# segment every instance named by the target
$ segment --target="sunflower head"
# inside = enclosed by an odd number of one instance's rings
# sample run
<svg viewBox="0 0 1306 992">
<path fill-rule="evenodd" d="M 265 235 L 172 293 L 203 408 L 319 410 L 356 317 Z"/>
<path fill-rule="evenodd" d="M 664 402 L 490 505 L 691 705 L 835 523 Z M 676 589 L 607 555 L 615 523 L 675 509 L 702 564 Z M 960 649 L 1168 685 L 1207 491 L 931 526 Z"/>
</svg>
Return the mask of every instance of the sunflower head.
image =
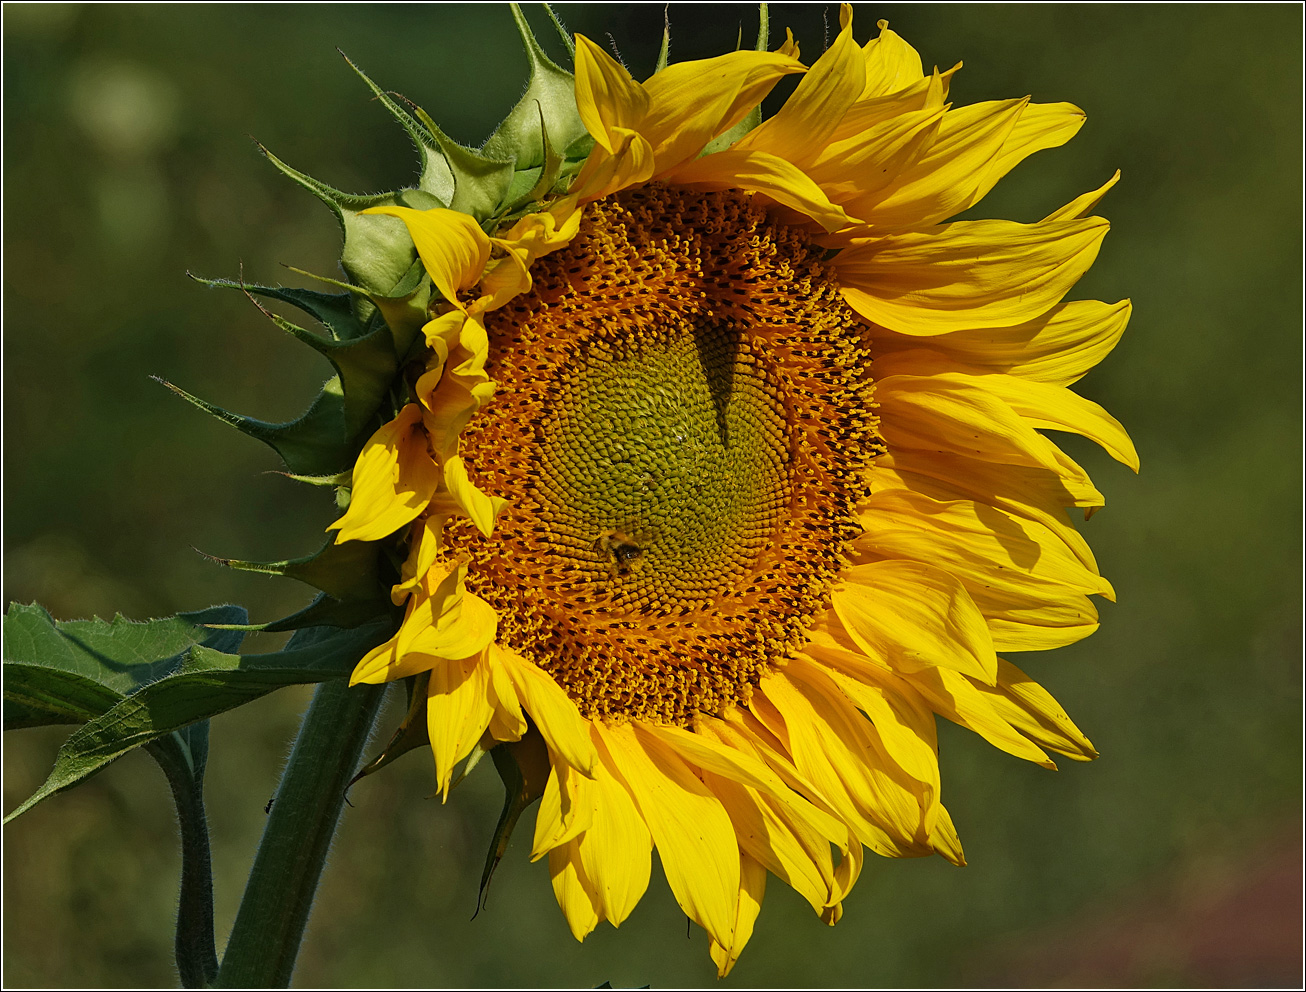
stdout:
<svg viewBox="0 0 1306 992">
<path fill-rule="evenodd" d="M 859 44 L 847 4 L 836 40 L 808 66 L 793 42 L 701 60 L 661 63 L 643 83 L 586 37 L 574 39 L 575 76 L 547 59 L 514 6 L 532 68 L 527 94 L 478 151 L 453 143 L 427 115 L 366 82 L 414 140 L 422 167 L 414 190 L 348 198 L 272 160 L 330 204 L 342 222 L 347 300 L 334 394 L 353 468 L 303 474 L 342 485 L 344 511 L 313 575 L 340 578 L 363 560 L 392 575 L 388 601 L 403 612 L 395 635 L 358 662 L 354 683 L 410 679 L 413 703 L 395 748 L 428 742 L 446 794 L 459 763 L 491 750 L 510 787 L 508 824 L 538 798 L 532 856 L 548 858 L 555 893 L 575 936 L 625 919 L 648 885 L 653 846 L 680 906 L 709 933 L 720 974 L 727 973 L 750 936 L 768 874 L 793 887 L 831 924 L 861 870 L 863 853 L 965 859 L 941 794 L 934 720 L 941 714 L 1015 755 L 1051 767 L 1047 751 L 1085 760 L 1096 752 L 1048 693 L 997 653 L 1058 647 L 1097 628 L 1091 595 L 1113 595 L 1065 509 L 1100 507 L 1102 495 L 1043 430 L 1077 431 L 1136 468 L 1130 439 L 1107 413 L 1067 388 L 1111 349 L 1128 319 L 1129 303 L 1063 302 L 1095 257 L 1107 224 L 1089 213 L 1116 178 L 1033 225 L 994 220 L 952 221 L 1030 153 L 1065 143 L 1084 120 L 1077 107 L 1015 99 L 959 107 L 947 102 L 952 70 L 925 72 L 918 54 L 881 20 L 878 36 Z M 364 594 L 333 595 L 338 623 L 376 603 L 376 578 Z M 786 75 L 801 77 L 779 112 L 762 122 L 760 100 Z"/>
</svg>

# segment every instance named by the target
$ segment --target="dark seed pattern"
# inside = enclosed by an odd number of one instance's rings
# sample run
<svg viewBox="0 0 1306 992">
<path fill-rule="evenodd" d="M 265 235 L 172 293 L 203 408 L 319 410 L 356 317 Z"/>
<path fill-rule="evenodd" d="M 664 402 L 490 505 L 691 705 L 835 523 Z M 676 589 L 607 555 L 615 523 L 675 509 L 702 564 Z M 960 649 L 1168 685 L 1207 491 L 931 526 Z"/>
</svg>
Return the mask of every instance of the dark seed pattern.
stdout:
<svg viewBox="0 0 1306 992">
<path fill-rule="evenodd" d="M 495 398 L 463 432 L 461 449 L 473 481 L 484 491 L 510 500 L 489 540 L 462 521 L 448 525 L 450 547 L 471 557 L 466 583 L 499 613 L 498 639 L 554 676 L 588 718 L 635 719 L 689 726 L 694 714 L 746 703 L 756 683 L 800 646 L 846 560 L 847 543 L 859 533 L 855 508 L 867 496 L 868 468 L 880 450 L 866 330 L 840 297 L 834 276 L 803 232 L 773 220 L 750 195 L 734 191 L 701 193 L 653 184 L 588 205 L 575 241 L 532 265 L 533 289 L 487 317 L 491 345 L 487 371 L 499 386 Z"/>
</svg>

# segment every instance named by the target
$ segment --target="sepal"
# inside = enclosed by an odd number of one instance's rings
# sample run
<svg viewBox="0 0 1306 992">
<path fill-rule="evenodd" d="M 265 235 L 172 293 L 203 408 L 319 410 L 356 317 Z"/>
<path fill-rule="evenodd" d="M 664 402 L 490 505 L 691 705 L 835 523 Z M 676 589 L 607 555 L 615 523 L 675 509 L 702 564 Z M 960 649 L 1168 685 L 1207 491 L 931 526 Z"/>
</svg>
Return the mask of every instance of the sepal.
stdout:
<svg viewBox="0 0 1306 992">
<path fill-rule="evenodd" d="M 317 334 L 289 321 L 255 301 L 255 305 L 277 326 L 319 353 L 330 362 L 340 381 L 343 393 L 344 433 L 341 442 L 358 434 L 367 426 L 380 406 L 396 376 L 398 366 L 394 340 L 389 328 L 381 321 L 372 321 L 366 326 L 355 319 L 351 325 L 338 320 L 336 325 L 350 334 L 344 339 Z M 239 289 L 252 299 L 256 294 L 276 299 L 286 299 L 286 294 L 261 286 L 247 286 L 227 280 L 199 280 L 204 284 L 215 287 Z M 330 318 L 337 318 L 320 300 L 344 301 L 324 294 L 315 294 L 319 300 L 301 297 L 305 303 L 314 304 L 313 316 L 320 312 Z"/>
<path fill-rule="evenodd" d="M 416 250 L 403 225 L 386 216 L 362 213 L 370 207 L 396 204 L 422 210 L 438 204 L 430 194 L 420 190 L 364 195 L 347 194 L 292 168 L 260 144 L 258 149 L 280 171 L 323 201 L 333 210 L 341 227 L 343 238 L 340 263 L 349 278 L 371 294 L 389 295 L 408 272 L 416 255 Z"/>
<path fill-rule="evenodd" d="M 506 851 L 512 832 L 522 813 L 544 794 L 551 768 L 547 746 L 542 735 L 533 727 L 519 740 L 500 744 L 489 751 L 505 788 L 505 802 L 488 850 L 478 893 L 478 912 L 484 905 L 488 888 L 495 870 Z"/>
<path fill-rule="evenodd" d="M 513 160 L 518 171 L 545 166 L 550 153 L 560 155 L 571 143 L 586 132 L 577 108 L 573 75 L 549 60 L 535 37 L 518 4 L 512 3 L 511 10 L 530 63 L 530 77 L 525 93 L 485 143 L 482 150 L 489 157 Z"/>
<path fill-rule="evenodd" d="M 356 439 L 346 437 L 344 393 L 338 376 L 330 378 L 307 411 L 296 420 L 282 423 L 272 423 L 233 413 L 199 398 L 162 378 L 155 376 L 155 380 L 198 408 L 247 435 L 263 442 L 275 450 L 292 473 L 311 476 L 329 475 L 348 470 L 352 463 Z"/>
</svg>

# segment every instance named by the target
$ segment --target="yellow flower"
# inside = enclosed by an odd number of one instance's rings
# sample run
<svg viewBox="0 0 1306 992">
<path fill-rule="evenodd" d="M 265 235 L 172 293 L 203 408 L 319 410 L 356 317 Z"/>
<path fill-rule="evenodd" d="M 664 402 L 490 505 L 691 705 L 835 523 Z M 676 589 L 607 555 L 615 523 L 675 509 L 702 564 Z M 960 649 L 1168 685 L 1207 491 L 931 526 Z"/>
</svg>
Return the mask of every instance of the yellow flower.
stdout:
<svg viewBox="0 0 1306 992">
<path fill-rule="evenodd" d="M 440 788 L 448 793 L 455 765 L 481 743 L 517 741 L 537 727 L 550 761 L 531 852 L 548 860 L 556 896 L 578 940 L 604 919 L 619 926 L 648 887 L 653 846 L 683 911 L 706 930 L 723 976 L 751 935 L 768 872 L 795 889 L 831 924 L 862 867 L 863 847 L 883 856 L 939 855 L 962 865 L 962 848 L 941 796 L 934 717 L 953 719 L 1009 753 L 1054 768 L 1046 751 L 1089 760 L 1096 752 L 1051 696 L 996 652 L 1048 649 L 1082 639 L 1098 626 L 1090 595 L 1113 596 L 1064 508 L 1103 505 L 1085 472 L 1039 431 L 1079 432 L 1136 469 L 1134 448 L 1116 420 L 1069 389 L 1121 336 L 1130 305 L 1061 301 L 1093 261 L 1108 224 L 1088 213 L 1116 179 L 1037 223 L 946 220 L 972 205 L 1028 154 L 1066 142 L 1083 122 L 1077 107 L 1018 99 L 955 108 L 946 101 L 951 72 L 924 74 L 918 54 L 881 21 L 879 37 L 859 47 L 845 5 L 838 39 L 808 70 L 793 46 L 670 65 L 640 84 L 590 40 L 577 37 L 575 97 L 594 148 L 568 189 L 491 235 L 457 210 L 375 207 L 404 221 L 440 297 L 425 328 L 427 359 L 396 419 L 375 433 L 359 458 L 337 540 L 377 540 L 403 531 L 410 551 L 393 598 L 408 610 L 398 633 L 357 665 L 354 682 L 380 682 L 427 672 L 427 720 Z M 731 143 L 720 141 L 787 74 L 804 74 L 780 112 Z"/>
</svg>

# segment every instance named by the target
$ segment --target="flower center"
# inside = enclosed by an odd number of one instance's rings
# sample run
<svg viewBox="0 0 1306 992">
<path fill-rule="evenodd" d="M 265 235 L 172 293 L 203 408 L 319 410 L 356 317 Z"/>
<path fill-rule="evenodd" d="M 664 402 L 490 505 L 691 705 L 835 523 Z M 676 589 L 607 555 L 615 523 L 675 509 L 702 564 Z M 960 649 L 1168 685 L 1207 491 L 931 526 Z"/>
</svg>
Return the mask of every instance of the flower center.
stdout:
<svg viewBox="0 0 1306 992">
<path fill-rule="evenodd" d="M 801 231 L 773 221 L 752 197 L 738 192 L 700 193 L 652 185 L 589 205 L 575 241 L 532 266 L 533 290 L 489 315 L 490 375 L 499 383 L 495 399 L 463 433 L 461 450 L 477 485 L 511 503 L 488 541 L 463 522 L 449 525 L 449 541 L 472 558 L 466 581 L 499 613 L 499 640 L 552 674 L 587 716 L 688 724 L 695 713 L 747 702 L 753 686 L 799 646 L 845 561 L 845 543 L 857 535 L 856 506 L 866 496 L 871 459 L 881 448 L 871 407 L 870 360 L 862 326 L 841 298 L 819 250 Z"/>
<path fill-rule="evenodd" d="M 560 544 L 572 548 L 578 570 L 596 587 L 606 587 L 611 606 L 659 613 L 684 607 L 709 608 L 722 591 L 747 573 L 771 539 L 789 500 L 790 435 L 780 380 L 767 369 L 766 357 L 753 354 L 742 331 L 709 319 L 695 326 L 682 319 L 660 327 L 635 328 L 624 339 L 588 339 L 577 350 L 570 377 L 559 383 L 541 433 L 539 493 Z"/>
</svg>

